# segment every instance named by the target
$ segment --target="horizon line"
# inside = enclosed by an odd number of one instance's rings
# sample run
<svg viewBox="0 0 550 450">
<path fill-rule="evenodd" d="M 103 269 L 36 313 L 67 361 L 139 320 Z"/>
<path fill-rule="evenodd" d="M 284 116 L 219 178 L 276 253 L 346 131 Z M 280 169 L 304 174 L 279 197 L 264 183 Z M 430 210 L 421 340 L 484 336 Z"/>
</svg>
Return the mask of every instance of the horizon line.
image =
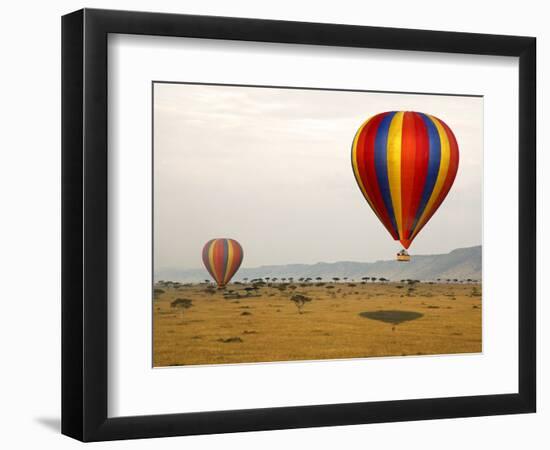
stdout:
<svg viewBox="0 0 550 450">
<path fill-rule="evenodd" d="M 267 267 L 280 267 L 296 265 L 303 266 L 312 266 L 322 264 L 355 263 L 356 264 L 375 264 L 381 262 L 394 262 L 394 259 L 377 259 L 379 260 L 367 261 L 341 260 L 330 262 L 324 261 L 320 261 L 313 263 L 296 263 L 266 264 L 254 266 L 243 266 L 239 268 L 239 270 L 248 269 L 259 269 Z M 466 247 L 459 247 L 449 251 L 446 253 L 422 254 L 410 254 L 411 257 L 426 257 L 446 255 L 458 250 L 464 250 L 478 247 L 482 247 L 482 244 L 479 244 Z M 159 272 L 165 270 L 177 270 L 184 271 L 207 270 L 203 267 L 186 268 L 180 269 L 174 267 L 163 267 L 154 272 Z"/>
</svg>

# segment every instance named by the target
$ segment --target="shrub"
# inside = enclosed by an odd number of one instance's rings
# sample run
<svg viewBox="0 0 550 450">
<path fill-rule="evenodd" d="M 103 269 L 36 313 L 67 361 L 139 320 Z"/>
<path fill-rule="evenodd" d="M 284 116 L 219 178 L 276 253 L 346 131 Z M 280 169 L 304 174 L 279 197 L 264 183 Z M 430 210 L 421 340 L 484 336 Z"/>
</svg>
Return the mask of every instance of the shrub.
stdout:
<svg viewBox="0 0 550 450">
<path fill-rule="evenodd" d="M 192 306 L 192 301 L 191 299 L 183 298 L 178 298 L 171 302 L 171 307 L 176 308 L 182 308 L 186 309 Z"/>
<path fill-rule="evenodd" d="M 471 297 L 477 297 L 481 296 L 481 292 L 479 290 L 476 286 L 474 286 L 471 291 Z"/>
<path fill-rule="evenodd" d="M 230 337 L 228 338 L 219 338 L 218 341 L 224 343 L 241 343 L 244 341 L 239 337 Z"/>
<path fill-rule="evenodd" d="M 178 298 L 171 302 L 170 306 L 180 311 L 181 314 L 183 314 L 185 310 L 193 306 L 192 301 L 191 299 L 183 298 Z"/>
<path fill-rule="evenodd" d="M 302 309 L 307 302 L 311 302 L 312 299 L 302 294 L 296 293 L 298 294 L 293 294 L 290 299 L 295 304 L 298 309 L 298 313 L 302 314 Z"/>
</svg>

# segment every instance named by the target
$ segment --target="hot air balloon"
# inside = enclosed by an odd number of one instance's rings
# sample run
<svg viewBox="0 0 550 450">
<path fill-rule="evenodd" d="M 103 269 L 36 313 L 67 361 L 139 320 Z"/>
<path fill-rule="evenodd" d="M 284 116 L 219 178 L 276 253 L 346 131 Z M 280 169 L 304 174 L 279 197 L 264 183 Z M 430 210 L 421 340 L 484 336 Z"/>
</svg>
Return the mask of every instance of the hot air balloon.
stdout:
<svg viewBox="0 0 550 450">
<path fill-rule="evenodd" d="M 243 251 L 241 245 L 234 239 L 219 238 L 210 240 L 204 245 L 202 253 L 202 258 L 204 265 L 217 284 L 219 289 L 223 289 L 240 267 L 243 257 Z"/>
<path fill-rule="evenodd" d="M 393 238 L 400 241 L 407 250 L 415 238 L 437 210 L 447 195 L 455 179 L 459 163 L 459 155 L 458 144 L 452 131 L 443 121 L 431 115 L 419 112 L 390 111 L 378 114 L 365 121 L 358 130 L 352 143 L 352 166 L 357 183 L 368 204 Z M 397 254 L 397 260 L 406 261 L 410 259 L 405 249 Z"/>
</svg>

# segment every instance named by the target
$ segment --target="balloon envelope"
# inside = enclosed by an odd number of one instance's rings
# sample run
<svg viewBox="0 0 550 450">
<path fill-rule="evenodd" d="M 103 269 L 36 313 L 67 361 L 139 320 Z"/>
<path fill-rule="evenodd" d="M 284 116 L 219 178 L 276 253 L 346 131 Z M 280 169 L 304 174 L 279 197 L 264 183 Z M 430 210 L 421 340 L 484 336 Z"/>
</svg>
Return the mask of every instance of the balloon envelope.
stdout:
<svg viewBox="0 0 550 450">
<path fill-rule="evenodd" d="M 203 246 L 202 257 L 204 265 L 219 287 L 223 287 L 228 283 L 239 268 L 242 262 L 243 256 L 243 251 L 241 245 L 234 239 L 219 238 L 210 240 Z"/>
<path fill-rule="evenodd" d="M 399 240 L 406 249 L 411 243 L 437 210 L 447 195 L 455 179 L 459 163 L 459 155 L 458 144 L 452 131 L 443 121 L 433 116 L 419 112 L 390 111 L 378 114 L 365 121 L 355 135 L 352 147 L 352 164 L 356 180 L 366 200 L 384 226 L 395 240 Z"/>
</svg>

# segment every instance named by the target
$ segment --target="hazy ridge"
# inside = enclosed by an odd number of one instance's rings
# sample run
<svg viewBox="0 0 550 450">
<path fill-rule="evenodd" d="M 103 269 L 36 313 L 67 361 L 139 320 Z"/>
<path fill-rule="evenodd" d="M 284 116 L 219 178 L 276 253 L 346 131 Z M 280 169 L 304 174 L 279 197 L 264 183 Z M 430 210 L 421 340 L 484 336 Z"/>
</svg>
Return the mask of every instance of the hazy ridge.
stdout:
<svg viewBox="0 0 550 450">
<path fill-rule="evenodd" d="M 347 277 L 351 279 L 359 279 L 365 276 L 383 277 L 392 280 L 409 279 L 430 280 L 451 278 L 464 279 L 468 278 L 481 280 L 482 262 L 482 250 L 480 246 L 456 249 L 447 254 L 427 255 L 413 255 L 410 262 L 402 263 L 392 260 L 377 261 L 372 263 L 345 261 L 331 263 L 272 265 L 253 268 L 240 268 L 233 280 L 239 280 L 243 278 L 276 277 L 280 278 L 321 277 L 325 279 L 336 277 Z M 155 271 L 155 280 L 167 280 L 183 282 L 196 282 L 211 278 L 206 269 L 191 269 L 187 270 L 169 269 Z"/>
</svg>

